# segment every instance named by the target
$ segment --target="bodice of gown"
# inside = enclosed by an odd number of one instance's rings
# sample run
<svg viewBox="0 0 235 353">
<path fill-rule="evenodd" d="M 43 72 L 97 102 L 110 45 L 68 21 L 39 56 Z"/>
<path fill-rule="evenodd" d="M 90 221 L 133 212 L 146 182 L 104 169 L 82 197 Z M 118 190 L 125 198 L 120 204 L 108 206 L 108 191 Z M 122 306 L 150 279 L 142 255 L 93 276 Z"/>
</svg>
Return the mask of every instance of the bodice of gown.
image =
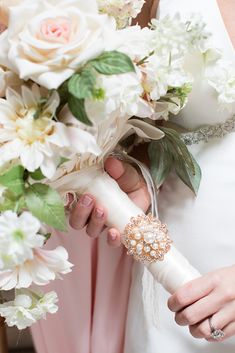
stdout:
<svg viewBox="0 0 235 353">
<path fill-rule="evenodd" d="M 181 112 L 179 116 L 173 118 L 173 121 L 189 129 L 194 129 L 202 125 L 209 124 L 214 124 L 224 122 L 232 116 L 235 111 L 235 103 L 230 111 L 219 109 L 217 98 L 215 91 L 208 83 L 205 77 L 202 56 L 196 55 L 191 55 L 188 61 L 189 63 L 189 69 L 194 78 L 193 89 L 189 96 L 189 100 L 187 105 Z M 216 0 L 160 0 L 157 17 L 160 19 L 167 15 L 173 15 L 177 13 L 180 13 L 182 19 L 188 19 L 192 13 L 200 13 L 204 21 L 208 26 L 207 28 L 212 35 L 211 39 L 212 47 L 214 47 L 222 50 L 225 59 L 235 64 L 235 60 L 234 49 L 225 26 Z"/>
<path fill-rule="evenodd" d="M 173 173 L 167 179 L 158 195 L 158 207 L 160 219 L 168 225 L 168 229 L 176 247 L 202 274 L 234 263 L 234 209 L 235 187 L 234 179 L 235 161 L 234 149 L 235 143 L 235 131 L 222 138 L 218 139 L 212 139 L 207 143 L 201 143 L 190 146 L 190 150 L 195 157 L 201 167 L 203 175 L 198 195 L 196 198 L 189 188 Z M 233 353 L 235 345 L 235 337 L 218 345 L 210 344 L 205 340 L 196 340 L 189 333 L 187 327 L 179 327 L 174 321 L 174 315 L 169 310 L 166 305 L 169 294 L 160 286 L 155 294 L 158 302 L 157 308 L 158 312 L 157 327 L 145 320 L 142 297 L 143 275 L 142 276 L 143 266 L 135 263 L 133 274 L 126 329 L 125 353 Z M 235 114 L 235 109 L 220 111 L 216 93 L 205 78 L 201 57 L 191 56 L 191 71 L 195 80 L 188 104 L 181 112 L 180 116 L 173 117 L 173 121 L 191 129 L 207 124 L 214 124 L 224 122 Z M 167 15 L 173 15 L 179 12 L 182 18 L 188 19 L 191 13 L 200 13 L 208 25 L 208 29 L 212 34 L 212 46 L 220 48 L 224 53 L 225 59 L 235 63 L 234 50 L 224 24 L 216 0 L 160 0 L 158 12 L 158 17 L 162 18 Z"/>
</svg>

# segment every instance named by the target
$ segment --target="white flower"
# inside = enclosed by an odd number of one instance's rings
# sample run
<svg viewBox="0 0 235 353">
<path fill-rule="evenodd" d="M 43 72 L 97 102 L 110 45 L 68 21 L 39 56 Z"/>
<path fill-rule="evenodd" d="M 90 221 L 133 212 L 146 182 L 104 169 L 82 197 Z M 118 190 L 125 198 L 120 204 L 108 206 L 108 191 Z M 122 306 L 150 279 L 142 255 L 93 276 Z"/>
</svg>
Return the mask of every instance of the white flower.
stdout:
<svg viewBox="0 0 235 353">
<path fill-rule="evenodd" d="M 155 104 L 158 100 L 167 95 L 169 89 L 174 88 L 180 88 L 192 83 L 193 77 L 186 71 L 185 58 L 189 50 L 192 51 L 194 41 L 196 44 L 196 39 L 201 38 L 201 34 L 196 35 L 193 31 L 194 27 L 198 27 L 196 20 L 193 26 L 190 21 L 187 26 L 178 15 L 172 18 L 168 16 L 160 21 L 153 20 L 152 25 L 152 29 L 146 28 L 142 29 L 138 26 L 127 28 L 116 32 L 116 36 L 112 36 L 108 42 L 108 50 L 116 49 L 128 55 L 136 64 L 138 75 L 145 93 L 142 92 L 142 95 L 157 111 L 150 117 L 154 119 L 162 117 L 167 118 L 170 112 L 176 114 L 184 106 L 176 104 L 177 97 L 171 97 L 173 102 L 160 107 Z M 191 24 L 190 33 L 190 37 L 187 29 Z"/>
<path fill-rule="evenodd" d="M 165 135 L 158 128 L 140 119 L 131 119 L 127 116 L 121 118 L 118 114 L 114 119 L 105 119 L 99 124 L 92 127 L 87 126 L 86 129 L 95 136 L 96 141 L 102 152 L 98 157 L 90 153 L 85 154 L 80 157 L 76 156 L 72 159 L 64 163 L 58 168 L 56 173 L 50 184 L 52 188 L 58 190 L 64 200 L 65 206 L 67 201 L 66 194 L 71 191 L 76 193 L 80 188 L 82 180 L 87 182 L 87 177 L 85 176 L 89 167 L 94 166 L 94 173 L 97 173 L 97 165 L 102 164 L 104 159 L 111 153 L 122 139 L 123 138 L 135 133 L 142 138 L 150 140 L 156 140 L 161 138 Z M 75 119 L 69 109 L 66 106 L 62 111 L 64 121 L 79 128 L 82 123 Z M 150 104 L 147 109 L 153 114 L 154 112 Z"/>
<path fill-rule="evenodd" d="M 8 30 L 3 33 L 0 37 L 0 63 L 18 74 L 21 78 L 26 80 L 30 79 L 49 89 L 57 88 L 76 71 L 82 65 L 91 59 L 102 53 L 104 49 L 105 36 L 105 32 L 114 30 L 115 25 L 113 20 L 106 15 L 100 15 L 98 11 L 96 0 L 51 0 L 37 1 L 25 0 L 17 6 L 9 8 L 9 21 Z"/>
<path fill-rule="evenodd" d="M 195 50 L 204 53 L 210 48 L 211 44 L 210 42 L 211 34 L 207 29 L 207 25 L 203 20 L 202 16 L 198 13 L 193 13 L 190 17 L 186 24 L 187 37 L 189 45 Z"/>
<path fill-rule="evenodd" d="M 209 66 L 207 67 L 206 74 L 209 84 L 215 89 L 218 94 L 218 100 L 221 105 L 229 105 L 235 103 L 235 71 L 234 67 L 231 63 L 224 60 L 219 60 L 216 64 L 211 67 Z"/>
<path fill-rule="evenodd" d="M 140 13 L 143 6 L 145 2 L 145 0 L 97 0 L 100 12 L 105 13 L 109 15 L 114 17 L 116 20 L 118 28 L 122 28 L 127 26 L 129 24 L 129 20 L 132 18 L 136 18 L 139 13 Z"/>
<path fill-rule="evenodd" d="M 33 283 L 39 285 L 46 285 L 51 281 L 57 278 L 61 278 L 60 274 L 66 274 L 70 272 L 73 265 L 68 261 L 68 252 L 62 247 L 60 246 L 53 250 L 46 250 L 39 248 L 33 250 L 33 258 L 27 261 L 11 270 L 5 271 L 0 271 L 0 290 L 9 290 L 15 288 L 27 288 Z"/>
<path fill-rule="evenodd" d="M 135 73 L 126 73 L 128 74 L 105 76 L 107 75 L 99 75 L 97 81 L 97 87 L 104 91 L 104 97 L 99 99 L 85 99 L 85 107 L 91 121 L 97 124 L 102 122 L 106 119 L 110 119 L 111 122 L 117 117 L 122 118 L 127 117 L 131 117 L 135 115 L 139 117 L 146 117 L 151 116 L 152 111 L 147 103 L 141 97 L 143 93 L 143 89 L 141 85 L 141 81 Z"/>
<path fill-rule="evenodd" d="M 28 212 L 24 212 L 19 216 L 15 213 L 11 211 L 6 211 L 0 215 L 0 269 L 3 270 L 14 269 L 15 266 L 23 264 L 25 261 L 33 258 L 33 249 L 42 246 L 46 238 L 40 234 L 39 235 L 40 223 L 33 215 Z"/>
<path fill-rule="evenodd" d="M 117 31 L 113 34 L 112 32 L 109 37 L 107 36 L 106 50 L 117 50 L 127 55 L 136 63 L 143 59 L 143 58 L 147 56 L 154 50 L 153 39 L 153 31 L 146 27 L 142 29 L 139 25 L 128 27 L 122 30 Z"/>
<path fill-rule="evenodd" d="M 172 57 L 182 57 L 188 49 L 189 46 L 185 23 L 181 19 L 180 15 L 178 13 L 173 17 L 167 16 L 160 20 L 153 19 L 151 22 L 152 23 L 153 39 L 153 45 L 155 49 L 159 56 L 162 55 L 169 55 L 170 52 Z"/>
<path fill-rule="evenodd" d="M 46 178 L 51 178 L 55 172 L 61 157 L 67 157 L 76 153 L 89 152 L 96 154 L 100 152 L 93 137 L 84 131 L 67 127 L 63 124 L 52 119 L 60 102 L 58 93 L 54 90 L 49 99 L 48 94 L 36 85 L 33 85 L 32 89 L 22 85 L 22 93 L 21 95 L 11 89 L 7 89 L 6 95 L 6 99 L 0 99 L 0 166 L 9 161 L 20 159 L 21 165 L 31 172 L 35 171 L 40 167 L 43 174 Z M 46 99 L 47 100 L 40 110 L 39 109 L 41 102 Z M 38 111 L 38 117 L 34 118 Z"/>
<path fill-rule="evenodd" d="M 36 320 L 33 316 L 30 309 L 32 302 L 31 298 L 25 295 L 21 295 L 15 298 L 16 302 L 14 301 L 7 302 L 3 304 L 0 305 L 0 315 L 5 318 L 6 324 L 10 327 L 14 326 L 14 325 L 20 330 L 24 329 L 28 327 L 29 327 L 36 322 Z"/>
<path fill-rule="evenodd" d="M 183 86 L 192 82 L 192 78 L 183 68 L 183 62 L 179 60 L 171 61 L 169 57 L 167 57 L 155 54 L 150 56 L 147 62 L 141 68 L 143 75 L 143 85 L 145 92 L 149 95 L 150 99 L 156 101 L 163 97 L 167 94 L 169 88 L 178 88 Z"/>
<path fill-rule="evenodd" d="M 177 57 L 181 57 L 194 50 L 204 53 L 210 46 L 209 39 L 211 34 L 206 30 L 206 26 L 202 19 L 200 15 L 195 14 L 190 17 L 186 23 L 182 20 L 180 15 L 178 13 L 173 17 L 167 16 L 160 20 L 152 19 L 153 39 L 153 43 L 155 47 L 156 52 L 166 54 L 167 52 L 171 54 L 172 58 Z"/>
<path fill-rule="evenodd" d="M 14 73 L 8 69 L 2 66 L 0 66 L 0 97 L 4 97 L 6 93 L 6 89 L 9 87 L 16 89 L 17 88 L 22 84 L 22 80 L 20 80 L 18 76 Z"/>
<path fill-rule="evenodd" d="M 58 308 L 58 307 L 56 304 L 58 300 L 57 294 L 53 291 L 50 292 L 45 294 L 46 295 L 41 295 L 41 297 L 38 301 L 36 306 L 33 308 L 32 312 L 36 320 L 41 320 L 39 319 L 45 318 L 46 313 L 50 313 L 53 314 L 57 312 Z"/>
<path fill-rule="evenodd" d="M 46 313 L 54 314 L 58 309 L 57 304 L 58 298 L 55 292 L 50 292 L 46 294 L 40 294 L 27 290 L 20 290 L 16 296 L 14 301 L 10 301 L 0 305 L 0 315 L 5 318 L 7 325 L 11 327 L 16 326 L 20 330 L 24 329 L 29 327 L 37 321 L 45 317 Z"/>
</svg>

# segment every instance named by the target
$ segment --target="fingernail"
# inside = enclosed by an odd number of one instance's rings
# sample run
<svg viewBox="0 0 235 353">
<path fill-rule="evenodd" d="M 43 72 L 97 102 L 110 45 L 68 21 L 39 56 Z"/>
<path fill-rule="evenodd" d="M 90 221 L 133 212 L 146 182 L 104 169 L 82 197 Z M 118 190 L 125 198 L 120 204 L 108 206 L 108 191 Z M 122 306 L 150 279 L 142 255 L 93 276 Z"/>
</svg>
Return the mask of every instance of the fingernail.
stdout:
<svg viewBox="0 0 235 353">
<path fill-rule="evenodd" d="M 96 209 L 95 212 L 96 217 L 98 218 L 102 218 L 104 215 L 104 211 L 101 209 Z"/>
<path fill-rule="evenodd" d="M 92 198 L 87 195 L 84 195 L 81 200 L 81 204 L 84 206 L 88 207 L 92 204 L 93 200 Z"/>
<path fill-rule="evenodd" d="M 75 198 L 74 194 L 73 194 L 69 192 L 66 194 L 65 206 L 64 204 L 64 206 L 69 209 L 69 208 L 73 203 L 75 199 Z"/>
<path fill-rule="evenodd" d="M 117 234 L 114 232 L 110 232 L 110 237 L 112 241 L 115 241 L 117 237 Z"/>
</svg>

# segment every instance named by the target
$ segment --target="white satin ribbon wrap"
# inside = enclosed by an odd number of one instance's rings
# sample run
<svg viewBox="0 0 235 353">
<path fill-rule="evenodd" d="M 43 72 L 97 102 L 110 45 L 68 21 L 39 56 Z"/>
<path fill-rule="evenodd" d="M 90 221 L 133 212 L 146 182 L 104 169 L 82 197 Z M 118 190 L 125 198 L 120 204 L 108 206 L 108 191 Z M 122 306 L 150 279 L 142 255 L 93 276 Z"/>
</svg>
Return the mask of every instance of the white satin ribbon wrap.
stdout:
<svg viewBox="0 0 235 353">
<path fill-rule="evenodd" d="M 114 180 L 99 166 L 93 166 L 86 169 L 66 175 L 52 183 L 53 188 L 60 192 L 63 195 L 69 191 L 83 193 L 88 192 L 96 197 L 97 201 L 105 206 L 108 212 L 108 216 L 107 225 L 111 227 L 116 227 L 122 233 L 132 217 L 136 217 L 144 212 L 137 207 L 119 187 L 115 180 Z M 200 276 L 199 272 L 193 268 L 183 256 L 172 246 L 170 251 L 165 256 L 164 261 L 160 261 L 150 264 L 145 264 L 156 280 L 163 285 L 163 286 L 168 292 L 172 293 L 183 284 L 190 280 Z"/>
<path fill-rule="evenodd" d="M 50 184 L 55 189 L 66 199 L 65 195 L 69 192 L 82 194 L 88 192 L 94 195 L 99 202 L 105 206 L 108 212 L 108 217 L 107 226 L 116 227 L 122 233 L 132 217 L 143 214 L 143 211 L 137 207 L 119 187 L 117 183 L 102 169 L 102 162 L 105 157 L 112 152 L 122 137 L 130 135 L 135 132 L 140 138 L 156 140 L 163 137 L 163 133 L 157 128 L 138 119 L 132 119 L 112 131 L 110 128 L 104 129 L 104 125 L 98 135 L 99 144 L 103 151 L 102 155 L 95 159 L 90 156 L 83 157 L 79 163 L 81 170 L 73 172 L 69 168 L 73 168 L 73 163 L 68 164 L 68 170 L 61 168 L 57 173 L 54 179 Z M 157 323 L 157 282 L 161 283 L 166 290 L 172 293 L 183 284 L 192 279 L 201 276 L 173 246 L 165 257 L 164 261 L 146 265 L 143 270 L 142 281 L 142 297 L 145 315 L 148 322 Z M 157 217 L 157 200 L 154 183 L 147 167 L 137 160 L 125 154 L 113 152 L 117 157 L 126 160 L 139 167 L 146 182 L 151 198 L 151 211 L 153 215 Z"/>
</svg>

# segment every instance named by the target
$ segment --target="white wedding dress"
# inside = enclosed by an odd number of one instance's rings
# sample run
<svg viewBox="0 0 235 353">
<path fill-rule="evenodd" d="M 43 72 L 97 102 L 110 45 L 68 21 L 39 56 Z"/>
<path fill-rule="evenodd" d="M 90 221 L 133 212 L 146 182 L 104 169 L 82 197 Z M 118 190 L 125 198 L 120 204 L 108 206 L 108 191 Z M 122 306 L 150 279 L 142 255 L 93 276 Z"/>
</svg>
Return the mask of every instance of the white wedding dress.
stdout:
<svg viewBox="0 0 235 353">
<path fill-rule="evenodd" d="M 197 198 L 173 173 L 168 179 L 161 191 L 158 198 L 159 218 L 167 224 L 174 244 L 190 262 L 194 266 L 203 274 L 235 263 L 235 132 L 232 132 L 222 138 L 214 138 L 207 143 L 203 142 L 190 146 L 190 150 L 200 164 L 202 171 L 202 181 Z M 196 339 L 191 336 L 187 327 L 179 327 L 174 320 L 174 314 L 170 312 L 167 306 L 168 293 L 158 284 L 157 299 L 158 305 L 156 326 L 145 318 L 142 300 L 143 266 L 136 263 L 133 270 L 133 276 L 126 330 L 125 353 L 235 353 L 235 336 L 222 343 L 210 343 L 203 339 Z M 223 123 L 235 114 L 235 105 L 232 112 L 220 110 L 213 90 L 203 78 L 202 67 L 195 57 L 192 63 L 195 80 L 194 87 L 187 106 L 175 121 L 187 128 L 194 129 L 202 125 Z M 235 63 L 234 49 L 225 27 L 216 0 L 160 0 L 158 12 L 158 17 L 163 18 L 167 13 L 172 15 L 178 12 L 184 19 L 193 12 L 200 12 L 213 36 L 214 45 L 224 51 L 225 58 Z"/>
</svg>

